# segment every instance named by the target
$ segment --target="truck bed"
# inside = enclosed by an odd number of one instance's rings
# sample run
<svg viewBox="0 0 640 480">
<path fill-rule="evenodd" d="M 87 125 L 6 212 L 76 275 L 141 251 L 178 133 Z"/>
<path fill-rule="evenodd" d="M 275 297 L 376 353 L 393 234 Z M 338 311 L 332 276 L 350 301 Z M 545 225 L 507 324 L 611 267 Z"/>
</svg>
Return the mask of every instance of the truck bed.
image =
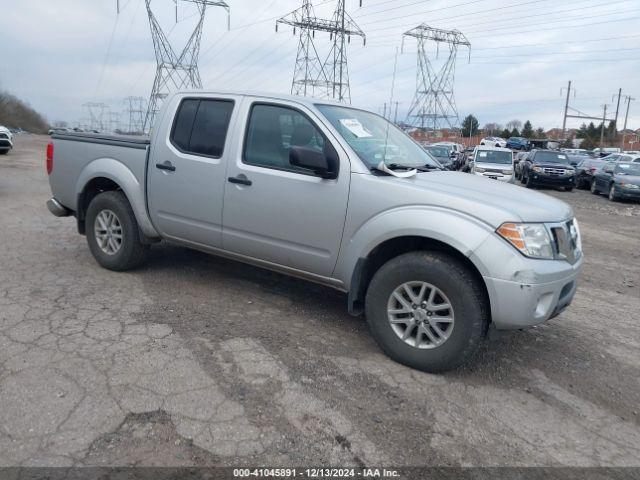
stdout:
<svg viewBox="0 0 640 480">
<path fill-rule="evenodd" d="M 54 164 L 50 179 L 50 183 L 54 196 L 59 203 L 72 211 L 77 211 L 77 202 L 80 191 L 86 184 L 88 178 L 101 177 L 118 182 L 127 182 L 120 186 L 135 198 L 130 198 L 131 203 L 144 205 L 143 196 L 147 154 L 150 144 L 150 138 L 146 136 L 136 136 L 78 133 L 58 133 L 51 135 L 54 146 Z"/>
</svg>

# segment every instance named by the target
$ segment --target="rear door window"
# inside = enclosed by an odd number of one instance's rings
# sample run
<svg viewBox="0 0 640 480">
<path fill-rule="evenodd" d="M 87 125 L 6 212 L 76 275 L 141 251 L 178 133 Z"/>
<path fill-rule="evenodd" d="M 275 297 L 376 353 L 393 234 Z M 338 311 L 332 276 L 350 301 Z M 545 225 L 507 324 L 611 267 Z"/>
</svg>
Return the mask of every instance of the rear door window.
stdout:
<svg viewBox="0 0 640 480">
<path fill-rule="evenodd" d="M 221 157 L 223 153 L 230 120 L 234 105 L 232 100 L 186 99 L 182 103 L 177 114 L 171 138 L 172 142 L 181 152 L 217 158 Z"/>
</svg>

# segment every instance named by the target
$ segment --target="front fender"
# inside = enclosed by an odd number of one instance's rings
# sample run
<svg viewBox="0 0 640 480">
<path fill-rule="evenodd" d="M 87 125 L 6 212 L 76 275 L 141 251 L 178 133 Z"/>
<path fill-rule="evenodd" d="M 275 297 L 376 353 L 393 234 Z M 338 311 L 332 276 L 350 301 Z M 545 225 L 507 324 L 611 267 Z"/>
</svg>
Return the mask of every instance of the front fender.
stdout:
<svg viewBox="0 0 640 480">
<path fill-rule="evenodd" d="M 133 210 L 139 226 L 144 235 L 151 238 L 155 238 L 160 237 L 151 223 L 146 209 L 146 205 L 144 193 L 144 185 L 141 184 L 136 176 L 126 165 L 112 158 L 99 158 L 86 165 L 78 177 L 75 188 L 76 198 L 80 195 L 91 180 L 98 178 L 106 178 L 118 184 L 127 198 Z M 143 169 L 140 175 L 144 178 L 145 172 Z"/>
<path fill-rule="evenodd" d="M 493 233 L 493 228 L 475 218 L 460 212 L 432 206 L 404 206 L 379 213 L 364 223 L 352 233 L 351 238 L 345 239 L 336 271 L 335 277 L 343 281 L 345 285 L 350 285 L 352 281 L 352 275 L 359 259 L 368 257 L 373 250 L 385 241 L 400 237 L 417 236 L 439 241 L 448 245 L 467 257 Z M 482 275 L 488 270 L 485 265 L 475 265 Z"/>
</svg>

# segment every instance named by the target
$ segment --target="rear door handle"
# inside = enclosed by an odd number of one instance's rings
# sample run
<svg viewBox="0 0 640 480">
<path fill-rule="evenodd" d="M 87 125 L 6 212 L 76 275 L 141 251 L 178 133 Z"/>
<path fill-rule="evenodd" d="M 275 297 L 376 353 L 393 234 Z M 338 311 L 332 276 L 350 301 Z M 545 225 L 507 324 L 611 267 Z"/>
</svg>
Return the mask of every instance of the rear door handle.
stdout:
<svg viewBox="0 0 640 480">
<path fill-rule="evenodd" d="M 165 161 L 164 163 L 160 164 L 156 164 L 156 168 L 162 170 L 173 172 L 176 171 L 176 167 L 169 161 Z"/>
<path fill-rule="evenodd" d="M 251 186 L 252 185 L 252 181 L 248 179 L 243 175 L 236 177 L 229 177 L 228 180 L 230 183 L 243 185 L 247 186 Z"/>
</svg>

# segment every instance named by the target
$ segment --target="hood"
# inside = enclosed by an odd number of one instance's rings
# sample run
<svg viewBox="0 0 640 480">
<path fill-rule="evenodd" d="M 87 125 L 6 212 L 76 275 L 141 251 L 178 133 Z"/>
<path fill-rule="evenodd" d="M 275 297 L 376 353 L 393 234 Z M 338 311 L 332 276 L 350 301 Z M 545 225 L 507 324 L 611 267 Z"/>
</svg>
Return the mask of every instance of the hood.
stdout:
<svg viewBox="0 0 640 480">
<path fill-rule="evenodd" d="M 548 195 L 503 182 L 498 182 L 475 175 L 458 172 L 436 171 L 428 173 L 419 173 L 412 178 L 404 179 L 384 177 L 384 181 L 397 182 L 405 189 L 408 187 L 414 189 L 414 195 L 409 194 L 408 202 L 421 203 L 454 209 L 473 216 L 495 228 L 506 222 L 559 222 L 573 218 L 573 211 L 569 205 Z"/>
</svg>

